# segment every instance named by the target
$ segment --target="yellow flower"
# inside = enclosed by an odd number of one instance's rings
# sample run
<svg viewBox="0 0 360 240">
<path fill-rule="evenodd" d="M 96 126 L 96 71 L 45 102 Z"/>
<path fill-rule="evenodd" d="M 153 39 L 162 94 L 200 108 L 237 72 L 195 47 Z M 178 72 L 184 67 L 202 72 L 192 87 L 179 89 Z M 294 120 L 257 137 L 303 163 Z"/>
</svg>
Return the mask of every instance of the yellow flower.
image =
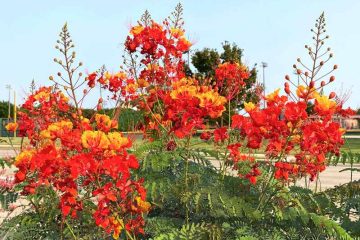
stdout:
<svg viewBox="0 0 360 240">
<path fill-rule="evenodd" d="M 224 108 L 218 108 L 216 107 L 222 106 L 227 102 L 226 98 L 220 95 L 216 92 L 212 90 L 207 91 L 202 93 L 200 93 L 196 96 L 199 98 L 200 102 L 199 106 L 203 108 L 208 108 L 209 110 L 213 108 L 216 108 L 216 111 L 209 111 L 209 116 L 212 118 L 220 117 L 223 112 L 226 109 Z"/>
<path fill-rule="evenodd" d="M 196 96 L 197 90 L 198 89 L 194 86 L 190 85 L 186 85 L 184 86 L 180 86 L 177 88 L 171 91 L 170 95 L 172 99 L 180 99 L 183 95 L 187 94 L 191 96 Z"/>
<path fill-rule="evenodd" d="M 130 93 L 136 93 L 134 92 L 138 89 L 138 85 L 134 83 L 129 83 L 131 84 L 126 85 L 125 90 Z"/>
<path fill-rule="evenodd" d="M 328 96 L 324 95 L 319 95 L 317 96 L 316 97 L 316 104 L 317 108 L 323 111 L 334 110 L 336 107 L 336 102 L 328 98 Z"/>
<path fill-rule="evenodd" d="M 179 37 L 183 36 L 184 35 L 184 31 L 182 29 L 176 28 L 171 28 L 170 32 L 172 36 Z"/>
<path fill-rule="evenodd" d="M 61 120 L 63 121 L 53 123 L 48 126 L 48 128 L 40 132 L 40 136 L 43 138 L 54 139 L 57 135 L 65 133 L 69 131 L 73 128 L 73 126 L 72 122 L 65 120 Z"/>
<path fill-rule="evenodd" d="M 124 224 L 123 220 L 118 218 L 119 217 L 111 217 L 110 220 L 112 224 L 116 226 L 114 229 L 113 237 L 114 239 L 118 239 L 121 232 L 124 228 Z"/>
<path fill-rule="evenodd" d="M 15 159 L 15 166 L 19 164 L 24 161 L 30 161 L 35 152 L 35 150 L 25 150 L 21 152 Z"/>
<path fill-rule="evenodd" d="M 121 78 L 126 78 L 127 76 L 125 72 L 119 72 L 115 74 L 116 77 Z"/>
<path fill-rule="evenodd" d="M 112 133 L 108 133 L 109 145 L 109 149 L 114 150 L 119 150 L 124 147 L 129 146 L 130 142 L 130 141 L 127 137 L 123 137 L 120 132 L 110 132 Z"/>
<path fill-rule="evenodd" d="M 254 103 L 250 102 L 246 102 L 244 103 L 244 107 L 246 111 L 246 112 L 250 112 L 255 109 L 256 109 L 256 105 Z"/>
<path fill-rule="evenodd" d="M 18 126 L 18 124 L 16 123 L 10 122 L 12 123 L 8 123 L 5 127 L 7 131 L 10 131 L 15 132 L 17 130 Z"/>
<path fill-rule="evenodd" d="M 40 137 L 44 139 L 51 139 L 55 138 L 55 134 L 54 136 L 49 130 L 45 129 L 46 130 L 42 130 L 40 133 Z"/>
<path fill-rule="evenodd" d="M 145 67 L 147 67 L 147 70 L 152 71 L 150 70 L 154 71 L 157 71 L 159 69 L 159 65 L 157 64 L 152 63 L 154 64 L 149 64 Z"/>
<path fill-rule="evenodd" d="M 316 92 L 315 88 L 311 88 L 311 89 L 308 87 L 301 85 L 299 85 L 296 91 L 297 96 L 300 98 L 306 98 L 307 96 L 307 99 L 313 99 L 317 96 L 319 95 L 317 91 Z"/>
<path fill-rule="evenodd" d="M 272 102 L 276 100 L 274 99 L 278 96 L 280 89 L 279 87 L 278 89 L 277 89 L 273 92 L 267 95 L 266 98 L 267 101 Z"/>
<path fill-rule="evenodd" d="M 143 31 L 144 27 L 140 25 L 136 26 L 135 26 L 131 28 L 130 33 L 133 35 L 137 35 Z"/>
<path fill-rule="evenodd" d="M 137 196 L 139 197 L 136 197 L 135 199 L 137 206 L 137 207 L 141 212 L 146 213 L 148 212 L 151 206 L 152 205 L 148 202 L 142 200 L 141 197 Z"/>
<path fill-rule="evenodd" d="M 40 101 L 40 100 L 44 100 L 48 101 L 50 98 L 50 91 L 46 89 L 42 91 L 41 91 L 34 96 L 34 99 Z"/>
<path fill-rule="evenodd" d="M 82 144 L 84 148 L 97 148 L 106 149 L 108 148 L 110 143 L 109 140 L 104 132 L 100 131 L 94 131 L 86 130 L 88 131 L 84 131 L 81 137 Z"/>
</svg>

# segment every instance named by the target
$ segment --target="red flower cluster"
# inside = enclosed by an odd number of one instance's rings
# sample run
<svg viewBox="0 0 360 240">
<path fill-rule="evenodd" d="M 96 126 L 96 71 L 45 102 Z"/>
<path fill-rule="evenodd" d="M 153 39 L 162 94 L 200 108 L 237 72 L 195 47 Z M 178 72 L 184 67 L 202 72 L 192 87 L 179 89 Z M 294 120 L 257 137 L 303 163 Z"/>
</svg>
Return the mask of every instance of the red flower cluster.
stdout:
<svg viewBox="0 0 360 240">
<path fill-rule="evenodd" d="M 46 187 L 54 190 L 58 195 L 63 218 L 69 215 L 75 219 L 79 211 L 83 210 L 85 201 L 93 201 L 96 205 L 93 216 L 96 224 L 103 228 L 108 232 L 114 232 L 114 237 L 118 237 L 123 228 L 132 233 L 143 232 L 144 221 L 142 215 L 149 210 L 150 204 L 146 202 L 146 192 L 142 185 L 142 180 L 135 181 L 131 177 L 131 170 L 139 168 L 139 164 L 135 156 L 127 153 L 127 149 L 131 146 L 131 141 L 120 133 L 112 130 L 117 128 L 117 122 L 112 120 L 108 116 L 98 114 L 91 120 L 66 112 L 71 108 L 66 99 L 60 92 L 54 91 L 50 88 L 42 88 L 34 94 L 30 96 L 23 106 L 25 110 L 21 114 L 21 122 L 20 127 L 30 140 L 31 145 L 24 149 L 16 158 L 15 165 L 18 169 L 15 176 L 16 183 L 25 183 L 22 194 L 35 194 L 38 188 Z"/>
<path fill-rule="evenodd" d="M 267 107 L 262 109 L 251 103 L 245 103 L 245 108 L 249 116 L 235 115 L 232 118 L 232 128 L 237 130 L 246 142 L 246 146 L 251 149 L 259 149 L 263 144 L 263 140 L 266 139 L 266 153 L 267 157 L 276 161 L 275 166 L 275 173 L 274 177 L 280 180 L 288 180 L 289 175 L 298 176 L 308 174 L 311 180 L 315 179 L 318 173 L 324 170 L 326 165 L 325 158 L 325 154 L 330 153 L 339 154 L 339 150 L 343 142 L 342 136 L 344 132 L 338 123 L 332 121 L 333 114 L 342 114 L 345 112 L 334 101 L 325 96 L 321 95 L 314 90 L 310 91 L 303 90 L 300 86 L 299 95 L 301 98 L 297 101 L 288 100 L 287 96 L 279 96 L 277 90 L 266 97 Z M 286 157 L 291 154 L 295 156 L 296 161 L 289 163 L 285 161 Z M 236 163 L 239 153 L 236 153 L 235 149 L 232 149 L 230 154 Z M 313 110 L 309 114 L 307 107 L 310 104 L 314 104 Z M 315 98 L 314 102 L 310 101 Z"/>
<path fill-rule="evenodd" d="M 245 85 L 245 80 L 250 77 L 250 73 L 246 67 L 237 63 L 232 63 L 226 62 L 219 65 L 215 70 L 216 86 L 221 94 L 226 97 L 229 101 L 235 97 Z"/>
</svg>

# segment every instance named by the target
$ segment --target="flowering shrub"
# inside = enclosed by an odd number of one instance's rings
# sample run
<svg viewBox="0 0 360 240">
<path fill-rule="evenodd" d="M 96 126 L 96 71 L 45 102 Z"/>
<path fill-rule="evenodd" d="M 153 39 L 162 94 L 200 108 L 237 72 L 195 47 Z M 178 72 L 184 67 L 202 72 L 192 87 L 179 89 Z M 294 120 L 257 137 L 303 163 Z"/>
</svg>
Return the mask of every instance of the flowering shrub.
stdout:
<svg viewBox="0 0 360 240">
<path fill-rule="evenodd" d="M 48 189 L 56 194 L 61 214 L 62 222 L 66 222 L 68 217 L 75 219 L 84 211 L 90 212 L 96 224 L 108 233 L 113 233 L 113 237 L 117 239 L 123 231 L 129 236 L 143 232 L 144 223 L 143 214 L 149 211 L 150 205 L 146 200 L 146 191 L 142 185 L 143 179 L 133 179 L 131 171 L 139 168 L 139 163 L 136 157 L 127 151 L 132 145 L 131 140 L 117 131 L 118 123 L 106 115 L 96 114 L 90 119 L 83 117 L 75 94 L 66 97 L 64 93 L 55 87 L 42 87 L 27 98 L 20 113 L 20 134 L 29 138 L 30 145 L 24 147 L 13 163 L 18 169 L 15 175 L 15 183 L 22 187 L 22 194 L 31 197 L 41 195 L 41 189 Z M 63 45 L 66 51 L 68 41 L 66 25 L 63 30 Z M 76 86 L 70 83 L 66 89 L 71 89 L 73 93 Z M 12 123 L 8 125 L 8 130 L 16 130 Z M 75 106 L 70 103 L 69 97 L 75 102 Z M 70 77 L 68 81 L 64 80 L 65 84 L 72 81 Z M 95 204 L 89 209 L 89 202 Z M 67 69 L 71 74 L 73 69 Z M 36 204 L 32 202 L 36 210 Z M 51 80 L 55 81 L 52 76 Z M 88 92 L 84 91 L 84 95 Z"/>
<path fill-rule="evenodd" d="M 212 86 L 185 76 L 183 56 L 193 44 L 184 35 L 181 4 L 175 12 L 161 24 L 152 20 L 147 11 L 137 25 L 131 27 L 125 42 L 126 55 L 124 65 L 119 71 L 112 73 L 103 68 L 89 74 L 80 84 L 81 72 L 76 81 L 74 73 L 81 64 L 72 68 L 76 53 L 69 55 L 69 50 L 73 47 L 65 24 L 61 35 L 60 50 L 64 55 L 64 62 L 55 59 L 66 71 L 68 79 L 58 72 L 59 81 L 49 77 L 56 84 L 51 87 L 43 87 L 28 97 L 22 107 L 19 128 L 20 134 L 29 138 L 30 144 L 22 149 L 13 164 L 18 168 L 14 180 L 30 200 L 39 196 L 45 198 L 44 189 L 49 190 L 54 195 L 61 211 L 61 235 L 65 223 L 75 239 L 74 229 L 67 222 L 90 213 L 95 224 L 116 238 L 135 239 L 138 235 L 149 237 L 164 233 L 170 226 L 168 221 L 179 227 L 179 222 L 185 222 L 185 227 L 170 233 L 173 239 L 178 235 L 186 239 L 222 239 L 213 237 L 225 233 L 236 239 L 239 235 L 241 224 L 249 222 L 264 229 L 274 229 L 285 236 L 288 229 L 299 227 L 298 220 L 302 220 L 303 224 L 298 232 L 306 231 L 310 234 L 317 229 L 323 234 L 322 224 L 327 225 L 326 234 L 336 231 L 338 235 L 347 236 L 339 226 L 322 216 L 306 212 L 299 199 L 291 196 L 286 187 L 291 180 L 307 177 L 312 181 L 318 178 L 318 174 L 325 170 L 328 154 L 338 154 L 344 131 L 333 119 L 334 115 L 348 115 L 353 111 L 342 109 L 342 104 L 334 100 L 335 94 L 325 95 L 322 89 L 335 79 L 332 75 L 327 82 L 321 80 L 328 75 L 317 77 L 327 60 L 319 59 L 330 51 L 320 54 L 324 22 L 323 14 L 318 21 L 315 40 L 315 50 L 307 47 L 313 61 L 313 69 L 304 72 L 294 64 L 298 77 L 303 80 L 303 85 L 295 84 L 287 75 L 284 90 L 287 95 L 280 95 L 280 88 L 266 96 L 261 96 L 267 106 L 261 109 L 258 103 L 242 102 L 245 112 L 231 115 L 232 102 L 243 90 L 251 74 L 245 66 L 235 62 L 223 62 L 215 70 L 216 84 Z M 132 141 L 118 131 L 117 119 L 124 105 L 143 111 L 145 121 L 143 125 L 144 143 L 138 148 L 132 148 Z M 97 86 L 108 91 L 108 99 L 117 102 L 113 117 L 97 113 L 90 118 L 83 117 L 81 107 L 86 95 Z M 221 117 L 228 111 L 228 125 L 211 130 L 208 125 L 209 120 Z M 254 154 L 263 148 L 266 158 L 265 162 L 259 161 Z M 195 147 L 204 143 L 214 143 L 211 150 Z M 83 83 L 87 84 L 80 99 L 76 93 Z M 104 99 L 99 98 L 96 109 L 102 110 Z M 151 211 L 148 217 L 149 226 L 145 230 L 145 214 Z M 165 222 L 165 228 L 156 230 L 157 223 Z M 216 160 L 220 167 L 215 168 L 208 156 Z M 8 130 L 16 130 L 17 124 L 8 125 Z M 290 228 L 284 224 L 284 220 L 291 222 Z M 199 141 L 195 135 L 202 130 Z M 39 205 L 31 201 L 36 211 Z M 198 224 L 196 231 L 190 222 Z M 283 214 L 288 214 L 289 218 L 282 218 Z M 146 194 L 145 185 L 151 193 Z"/>
</svg>

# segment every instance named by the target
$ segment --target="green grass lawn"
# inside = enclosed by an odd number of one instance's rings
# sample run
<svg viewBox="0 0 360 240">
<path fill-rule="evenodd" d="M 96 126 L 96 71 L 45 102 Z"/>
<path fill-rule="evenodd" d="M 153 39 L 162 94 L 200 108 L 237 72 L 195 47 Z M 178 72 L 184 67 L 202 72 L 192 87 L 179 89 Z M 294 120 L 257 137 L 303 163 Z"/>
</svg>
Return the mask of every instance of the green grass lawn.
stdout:
<svg viewBox="0 0 360 240">
<path fill-rule="evenodd" d="M 345 143 L 342 147 L 341 150 L 346 151 L 346 152 L 350 151 L 354 153 L 360 153 L 360 138 L 347 138 L 346 140 L 345 138 Z"/>
</svg>

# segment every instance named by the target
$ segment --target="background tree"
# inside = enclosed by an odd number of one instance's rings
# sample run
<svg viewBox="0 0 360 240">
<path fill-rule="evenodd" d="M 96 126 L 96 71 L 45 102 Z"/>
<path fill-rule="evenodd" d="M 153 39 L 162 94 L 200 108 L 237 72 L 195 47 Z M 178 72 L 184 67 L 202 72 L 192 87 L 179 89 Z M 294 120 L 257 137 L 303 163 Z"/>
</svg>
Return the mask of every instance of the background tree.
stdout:
<svg viewBox="0 0 360 240">
<path fill-rule="evenodd" d="M 220 62 L 220 56 L 216 49 L 205 48 L 202 50 L 197 50 L 191 58 L 193 66 L 195 67 L 197 71 L 197 75 L 203 77 L 213 77 L 215 73 L 215 69 L 216 67 Z"/>
<path fill-rule="evenodd" d="M 0 118 L 8 118 L 8 105 L 9 107 L 8 101 L 0 101 Z M 10 103 L 10 113 L 12 117 L 13 115 L 13 104 Z"/>
<path fill-rule="evenodd" d="M 225 62 L 242 64 L 243 49 L 240 48 L 236 43 L 232 43 L 232 44 L 226 41 L 222 43 L 222 50 L 220 53 L 215 49 L 205 48 L 202 50 L 198 50 L 191 56 L 192 63 L 196 70 L 195 77 L 203 84 L 207 81 L 209 85 L 215 86 L 217 80 L 215 77 L 215 70 L 220 64 Z M 261 91 L 261 87 L 256 84 L 257 80 L 257 71 L 254 65 L 250 71 L 251 75 L 245 82 L 245 86 L 239 92 L 236 97 L 231 100 L 231 111 L 230 115 L 234 114 L 243 108 L 244 102 L 251 102 L 255 103 L 259 102 L 262 90 Z M 228 117 L 229 112 L 228 108 L 223 115 L 223 119 L 217 120 L 215 124 L 226 125 Z M 221 89 L 218 90 L 221 92 Z"/>
</svg>

